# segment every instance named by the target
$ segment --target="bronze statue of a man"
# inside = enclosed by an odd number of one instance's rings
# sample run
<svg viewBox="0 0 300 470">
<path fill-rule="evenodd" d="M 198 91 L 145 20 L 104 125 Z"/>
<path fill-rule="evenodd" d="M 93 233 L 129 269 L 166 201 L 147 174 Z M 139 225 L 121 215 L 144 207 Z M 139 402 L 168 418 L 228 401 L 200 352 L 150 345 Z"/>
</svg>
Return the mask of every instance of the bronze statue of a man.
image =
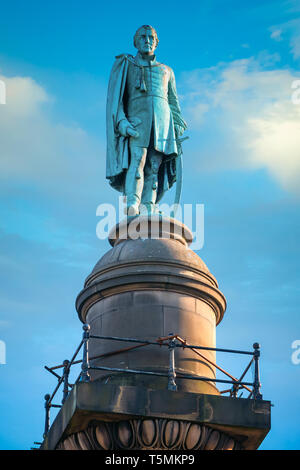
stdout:
<svg viewBox="0 0 300 470">
<path fill-rule="evenodd" d="M 171 68 L 157 61 L 154 52 L 158 44 L 157 34 L 153 27 L 145 25 L 138 29 L 134 37 L 134 46 L 139 50 L 135 57 L 128 54 L 124 54 L 117 56 L 110 75 L 107 100 L 107 161 L 106 176 L 112 186 L 127 197 L 127 215 L 137 215 L 140 211 L 140 203 L 146 208 L 148 214 L 155 213 L 156 205 L 166 190 L 170 188 L 176 180 L 176 159 L 180 153 L 181 148 L 179 138 L 186 128 L 186 124 L 182 117 L 177 95 L 174 73 Z"/>
</svg>

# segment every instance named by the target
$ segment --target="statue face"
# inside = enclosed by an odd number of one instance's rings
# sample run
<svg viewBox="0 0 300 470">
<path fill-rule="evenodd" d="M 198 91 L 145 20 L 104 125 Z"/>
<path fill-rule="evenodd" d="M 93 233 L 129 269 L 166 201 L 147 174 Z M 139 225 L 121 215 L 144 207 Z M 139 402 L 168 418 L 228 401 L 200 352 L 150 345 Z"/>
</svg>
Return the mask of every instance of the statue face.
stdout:
<svg viewBox="0 0 300 470">
<path fill-rule="evenodd" d="M 136 40 L 136 46 L 140 53 L 149 55 L 153 55 L 156 48 L 156 40 L 152 30 L 150 29 L 142 29 L 139 34 L 138 38 Z"/>
</svg>

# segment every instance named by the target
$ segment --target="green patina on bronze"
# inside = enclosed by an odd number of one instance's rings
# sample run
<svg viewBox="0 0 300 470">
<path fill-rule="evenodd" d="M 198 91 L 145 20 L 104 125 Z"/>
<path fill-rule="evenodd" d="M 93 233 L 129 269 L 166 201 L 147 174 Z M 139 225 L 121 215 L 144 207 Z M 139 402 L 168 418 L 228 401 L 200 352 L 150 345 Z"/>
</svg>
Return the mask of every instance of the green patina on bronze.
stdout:
<svg viewBox="0 0 300 470">
<path fill-rule="evenodd" d="M 158 43 L 157 33 L 151 26 L 145 25 L 138 29 L 134 37 L 134 46 L 139 50 L 135 57 L 128 54 L 122 54 L 117 56 L 111 72 L 108 89 L 106 122 L 107 126 L 107 157 L 106 176 L 112 187 L 124 194 L 127 199 L 127 210 L 129 215 L 138 215 L 141 203 L 148 213 L 155 213 L 157 204 L 167 190 L 171 188 L 175 181 L 180 178 L 178 161 L 181 154 L 181 136 L 187 127 L 182 117 L 177 94 L 174 73 L 171 68 L 157 61 L 154 53 Z"/>
</svg>

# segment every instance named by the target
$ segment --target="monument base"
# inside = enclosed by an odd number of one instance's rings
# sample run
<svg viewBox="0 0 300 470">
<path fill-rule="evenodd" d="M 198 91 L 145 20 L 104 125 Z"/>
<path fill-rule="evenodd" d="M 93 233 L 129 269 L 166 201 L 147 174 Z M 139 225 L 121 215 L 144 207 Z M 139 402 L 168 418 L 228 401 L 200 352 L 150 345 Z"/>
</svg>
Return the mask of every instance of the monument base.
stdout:
<svg viewBox="0 0 300 470">
<path fill-rule="evenodd" d="M 69 450 L 82 449 L 107 450 L 154 449 L 173 450 L 177 449 L 190 450 L 222 450 L 257 449 L 270 429 L 270 401 L 254 400 L 163 390 L 153 390 L 142 388 L 107 385 L 96 382 L 80 383 L 75 386 L 56 418 L 42 446 L 46 450 L 62 449 Z"/>
<path fill-rule="evenodd" d="M 109 239 L 112 248 L 97 263 L 77 298 L 76 305 L 80 320 L 89 325 L 84 327 L 89 337 L 85 350 L 81 380 L 74 385 L 45 438 L 42 449 L 97 449 L 101 450 L 148 449 L 216 450 L 257 449 L 270 428 L 270 402 L 254 399 L 223 397 L 216 386 L 216 355 L 215 331 L 225 312 L 226 301 L 215 279 L 199 256 L 188 247 L 193 238 L 189 229 L 178 221 L 160 216 L 139 216 L 121 222 L 110 234 Z M 181 343 L 175 347 L 163 347 L 162 342 L 176 336 Z"/>
</svg>

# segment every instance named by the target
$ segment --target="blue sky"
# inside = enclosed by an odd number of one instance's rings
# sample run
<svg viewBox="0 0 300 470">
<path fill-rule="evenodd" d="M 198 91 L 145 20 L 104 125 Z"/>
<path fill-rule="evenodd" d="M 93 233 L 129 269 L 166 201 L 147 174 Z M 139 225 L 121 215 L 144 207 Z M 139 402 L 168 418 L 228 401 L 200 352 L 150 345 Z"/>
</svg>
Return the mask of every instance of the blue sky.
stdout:
<svg viewBox="0 0 300 470">
<path fill-rule="evenodd" d="M 292 82 L 300 78 L 300 2 L 276 0 L 161 2 L 152 0 L 151 4 L 139 2 L 18 1 L 13 0 L 1 5 L 0 24 L 0 77 L 7 87 L 7 105 L 0 105 L 0 211 L 0 254 L 1 272 L 0 339 L 6 343 L 7 363 L 0 366 L 0 449 L 28 449 L 43 433 L 43 395 L 54 388 L 56 381 L 43 370 L 43 366 L 55 364 L 70 356 L 81 338 L 81 326 L 74 307 L 75 299 L 92 267 L 110 246 L 96 237 L 96 208 L 102 202 L 117 204 L 118 194 L 105 182 L 105 104 L 107 83 L 114 56 L 123 52 L 134 53 L 132 36 L 141 24 L 152 24 L 157 30 L 160 41 L 157 51 L 158 59 L 174 68 L 183 114 L 188 124 L 189 140 L 185 143 L 183 203 L 205 204 L 205 244 L 199 254 L 219 281 L 220 288 L 227 298 L 228 308 L 223 321 L 217 328 L 217 346 L 247 349 L 257 340 L 262 346 L 262 390 L 264 398 L 272 401 L 272 428 L 261 449 L 299 449 L 300 386 L 300 365 L 291 363 L 292 342 L 300 338 L 299 303 L 300 116 L 300 105 L 291 103 Z M 234 362 L 220 356 L 220 363 L 238 375 Z"/>
</svg>

